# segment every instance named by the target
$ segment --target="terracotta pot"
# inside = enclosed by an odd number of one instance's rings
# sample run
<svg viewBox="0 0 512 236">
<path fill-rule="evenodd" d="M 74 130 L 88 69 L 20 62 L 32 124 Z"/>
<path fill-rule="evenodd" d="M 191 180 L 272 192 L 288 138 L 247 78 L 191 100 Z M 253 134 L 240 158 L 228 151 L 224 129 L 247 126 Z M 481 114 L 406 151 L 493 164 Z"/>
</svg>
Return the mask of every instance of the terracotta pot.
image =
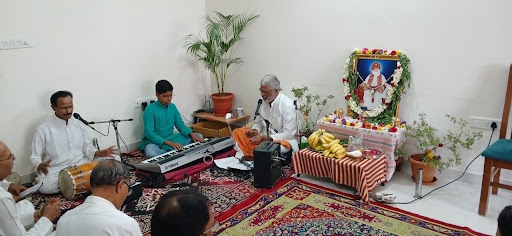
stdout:
<svg viewBox="0 0 512 236">
<path fill-rule="evenodd" d="M 416 180 L 416 176 L 417 172 L 418 169 L 422 169 L 423 171 L 422 183 L 428 185 L 428 184 L 432 184 L 437 181 L 437 178 L 434 176 L 436 172 L 437 168 L 435 167 L 428 166 L 426 163 L 419 161 L 420 159 L 424 154 L 413 154 L 408 157 L 411 164 L 412 176 L 413 179 Z"/>
<path fill-rule="evenodd" d="M 224 116 L 232 110 L 232 107 L 234 95 L 233 93 L 215 93 L 210 96 L 213 102 L 214 110 L 214 115 L 216 116 L 220 116 L 220 117 Z"/>
</svg>

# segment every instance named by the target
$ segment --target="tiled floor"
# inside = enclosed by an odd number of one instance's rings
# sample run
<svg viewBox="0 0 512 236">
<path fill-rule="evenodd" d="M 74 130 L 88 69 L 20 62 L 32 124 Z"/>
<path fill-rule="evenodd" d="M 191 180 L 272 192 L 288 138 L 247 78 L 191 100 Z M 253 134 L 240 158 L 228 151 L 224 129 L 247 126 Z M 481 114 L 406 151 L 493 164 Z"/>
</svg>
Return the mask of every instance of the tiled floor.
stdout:
<svg viewBox="0 0 512 236">
<path fill-rule="evenodd" d="M 466 226 L 478 232 L 491 235 L 495 235 L 497 224 L 496 219 L 503 208 L 508 205 L 512 205 L 512 191 L 500 189 L 498 195 L 491 195 L 489 202 L 488 212 L 486 216 L 482 216 L 478 215 L 478 206 L 480 194 L 480 185 L 461 182 L 457 181 L 426 196 L 428 192 L 449 182 L 452 179 L 440 179 L 432 186 L 423 185 L 422 190 L 422 194 L 423 198 L 413 203 L 407 204 L 394 204 L 395 207 L 424 216 L 460 226 Z M 394 193 L 397 197 L 395 202 L 407 202 L 414 199 L 415 189 L 415 184 L 411 178 L 411 174 L 406 172 L 396 172 L 390 182 L 386 183 L 385 186 L 378 186 L 374 191 L 379 192 Z M 330 179 L 325 178 L 321 178 L 305 175 L 300 175 L 301 179 L 327 187 L 352 194 L 354 189 L 346 186 L 334 184 Z"/>
</svg>

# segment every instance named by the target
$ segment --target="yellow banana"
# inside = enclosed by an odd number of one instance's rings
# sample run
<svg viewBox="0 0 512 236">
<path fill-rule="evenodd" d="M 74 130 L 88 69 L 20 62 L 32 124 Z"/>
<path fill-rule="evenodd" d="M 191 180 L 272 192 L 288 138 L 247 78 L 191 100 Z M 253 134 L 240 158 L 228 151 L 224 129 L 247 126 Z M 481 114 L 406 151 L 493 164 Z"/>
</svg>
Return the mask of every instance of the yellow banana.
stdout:
<svg viewBox="0 0 512 236">
<path fill-rule="evenodd" d="M 335 144 L 333 145 L 332 145 L 330 149 L 331 149 L 331 152 L 335 152 L 334 153 L 343 148 L 340 144 Z"/>
<path fill-rule="evenodd" d="M 330 150 L 326 149 L 328 150 L 324 150 L 323 153 L 323 155 L 327 157 L 330 153 Z"/>
<path fill-rule="evenodd" d="M 315 133 L 311 134 L 308 138 L 308 140 L 307 140 L 309 145 L 312 146 L 313 146 L 313 142 L 315 138 L 317 135 Z"/>
<path fill-rule="evenodd" d="M 346 151 L 344 148 L 339 150 L 336 152 L 336 155 L 341 155 L 346 153 Z"/>
<path fill-rule="evenodd" d="M 333 141 L 334 140 L 327 137 L 324 135 L 322 136 L 326 143 L 329 143 Z"/>
<path fill-rule="evenodd" d="M 334 140 L 335 137 L 333 137 L 335 136 L 329 133 L 325 133 L 323 134 L 329 138 L 329 139 Z"/>
<path fill-rule="evenodd" d="M 321 145 L 319 145 L 313 148 L 317 151 L 322 151 L 323 149 Z"/>
<path fill-rule="evenodd" d="M 320 140 L 322 144 L 326 144 L 327 143 L 324 137 L 322 136 L 320 136 Z"/>
<path fill-rule="evenodd" d="M 315 136 L 312 144 L 313 147 L 317 146 L 317 145 L 319 142 L 319 136 Z"/>
<path fill-rule="evenodd" d="M 337 139 L 332 141 L 328 143 L 326 144 L 328 145 L 322 145 L 326 148 L 330 148 L 332 145 L 336 144 L 339 144 L 340 140 Z"/>
<path fill-rule="evenodd" d="M 346 155 L 346 153 L 341 153 L 343 154 L 336 154 L 336 157 L 339 159 L 341 159 L 345 157 Z"/>
<path fill-rule="evenodd" d="M 335 155 L 335 153 L 332 153 L 328 155 L 328 157 L 333 158 Z"/>
</svg>

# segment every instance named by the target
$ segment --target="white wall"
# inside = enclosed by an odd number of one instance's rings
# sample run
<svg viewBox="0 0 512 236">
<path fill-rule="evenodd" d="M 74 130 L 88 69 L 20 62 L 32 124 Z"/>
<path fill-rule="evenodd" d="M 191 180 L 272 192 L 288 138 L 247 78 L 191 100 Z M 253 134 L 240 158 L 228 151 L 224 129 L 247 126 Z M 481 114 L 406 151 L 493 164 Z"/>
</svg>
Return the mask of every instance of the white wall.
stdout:
<svg viewBox="0 0 512 236">
<path fill-rule="evenodd" d="M 331 0 L 318 1 L 304 0 L 290 0 L 274 1 L 270 0 L 250 1 L 228 0 L 208 0 L 205 5 L 208 11 L 215 10 L 230 14 L 245 11 L 262 16 L 246 28 L 237 52 L 246 62 L 228 75 L 227 90 L 235 91 L 236 106 L 243 107 L 250 113 L 254 111 L 259 94 L 257 90 L 261 78 L 268 73 L 276 74 L 281 81 L 284 93 L 292 97 L 291 88 L 307 84 L 313 92 L 325 96 L 333 93 L 336 97 L 336 102 L 331 103 L 326 112 L 331 112 L 337 107 L 346 108 L 341 82 L 344 63 L 354 48 L 379 48 L 403 50 L 411 60 L 412 85 L 403 98 L 400 111 L 402 120 L 413 121 L 419 112 L 425 112 L 434 125 L 440 128 L 450 127 L 444 115 L 448 113 L 464 118 L 476 116 L 501 119 L 501 114 L 509 65 L 512 61 L 512 31 L 510 26 L 512 2 L 507 0 L 483 1 L 473 0 L 435 1 L 415 1 L 403 0 L 389 1 L 369 0 L 363 1 L 351 0 L 347 1 Z M 455 169 L 463 170 L 468 162 L 485 148 L 491 132 L 486 131 L 483 138 L 471 152 L 463 152 L 464 164 Z M 480 157 L 470 168 L 469 172 L 481 174 L 484 160 Z"/>
<path fill-rule="evenodd" d="M 0 117 L 0 140 L 5 141 L 16 155 L 14 171 L 22 175 L 32 172 L 28 164 L 31 142 L 35 129 L 52 114 L 49 99 L 52 93 L 58 90 L 68 90 L 74 93 L 75 112 L 79 113 L 86 119 L 92 121 L 134 118 L 133 122 L 119 123 L 119 131 L 127 145 L 141 140 L 142 130 L 141 109 L 134 109 L 133 104 L 134 99 L 154 96 L 154 85 L 160 79 L 167 79 L 174 85 L 176 96 L 174 100 L 183 115 L 190 120 L 193 111 L 202 107 L 204 95 L 210 94 L 210 82 L 204 71 L 195 61 L 185 54 L 183 39 L 187 34 L 199 32 L 202 28 L 202 16 L 204 12 L 204 1 L 155 0 L 149 1 L 124 0 L 106 1 L 97 0 L 80 2 L 59 0 L 47 1 L 18 1 L 0 0 L 0 40 L 31 38 L 36 46 L 28 49 L 0 50 L 0 106 L 2 110 Z M 115 144 L 112 126 L 109 137 L 102 137 L 91 130 L 90 135 L 98 138 L 101 147 Z M 107 125 L 94 125 L 99 131 L 107 132 Z"/>
<path fill-rule="evenodd" d="M 191 113 L 202 106 L 204 96 L 211 93 L 211 82 L 201 66 L 185 54 L 182 39 L 186 34 L 201 32 L 204 9 L 232 13 L 245 11 L 262 15 L 246 29 L 236 52 L 246 63 L 232 70 L 228 76 L 226 89 L 236 93 L 235 106 L 244 108 L 249 114 L 254 111 L 259 94 L 257 90 L 260 79 L 267 73 L 276 74 L 281 80 L 284 93 L 292 97 L 291 88 L 306 85 L 315 93 L 322 95 L 334 94 L 337 99 L 326 108 L 328 112 L 338 107 L 346 108 L 341 83 L 343 64 L 355 47 L 401 49 L 411 58 L 412 85 L 402 102 L 401 119 L 411 121 L 420 112 L 426 112 L 434 124 L 442 128 L 448 126 L 443 115 L 449 113 L 465 118 L 472 116 L 500 118 L 509 65 L 512 61 L 512 33 L 510 27 L 512 2 L 505 0 L 487 1 L 417 1 L 397 0 L 392 2 L 375 0 L 357 1 L 260 0 L 256 1 L 222 0 L 196 1 L 161 0 L 145 1 L 102 1 L 72 2 L 59 0 L 49 1 L 16 1 L 0 0 L 0 40 L 32 38 L 36 46 L 32 49 L 0 50 L 0 103 L 2 110 L 0 121 L 0 139 L 6 142 L 17 155 L 14 170 L 23 175 L 30 172 L 27 160 L 30 153 L 30 144 L 35 128 L 50 116 L 49 97 L 56 90 L 67 89 L 75 94 L 75 110 L 88 120 L 101 120 L 134 118 L 134 122 L 120 123 L 119 130 L 126 143 L 139 142 L 142 131 L 141 110 L 133 108 L 133 99 L 153 96 L 155 81 L 168 78 L 173 84 L 177 95 L 174 100 L 186 118 L 191 119 Z M 485 147 L 490 132 L 484 132 L 484 139 L 475 146 L 475 151 L 464 153 L 466 163 Z M 90 131 L 91 136 L 99 138 L 102 147 L 116 143 L 114 135 L 104 138 Z M 483 160 L 479 158 L 468 171 L 481 174 Z M 94 125 L 100 131 L 106 131 L 107 125 Z"/>
</svg>

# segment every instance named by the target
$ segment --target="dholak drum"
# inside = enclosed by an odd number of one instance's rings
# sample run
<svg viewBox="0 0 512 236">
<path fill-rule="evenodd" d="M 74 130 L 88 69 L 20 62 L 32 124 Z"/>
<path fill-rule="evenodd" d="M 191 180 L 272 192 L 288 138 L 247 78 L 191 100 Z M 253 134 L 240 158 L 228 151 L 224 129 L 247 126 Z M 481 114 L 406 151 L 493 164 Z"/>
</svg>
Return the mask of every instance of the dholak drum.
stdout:
<svg viewBox="0 0 512 236">
<path fill-rule="evenodd" d="M 91 162 L 78 165 L 70 166 L 61 170 L 58 177 L 59 185 L 62 195 L 69 200 L 85 195 L 90 193 L 90 179 L 91 173 L 94 168 L 99 162 Z"/>
</svg>

